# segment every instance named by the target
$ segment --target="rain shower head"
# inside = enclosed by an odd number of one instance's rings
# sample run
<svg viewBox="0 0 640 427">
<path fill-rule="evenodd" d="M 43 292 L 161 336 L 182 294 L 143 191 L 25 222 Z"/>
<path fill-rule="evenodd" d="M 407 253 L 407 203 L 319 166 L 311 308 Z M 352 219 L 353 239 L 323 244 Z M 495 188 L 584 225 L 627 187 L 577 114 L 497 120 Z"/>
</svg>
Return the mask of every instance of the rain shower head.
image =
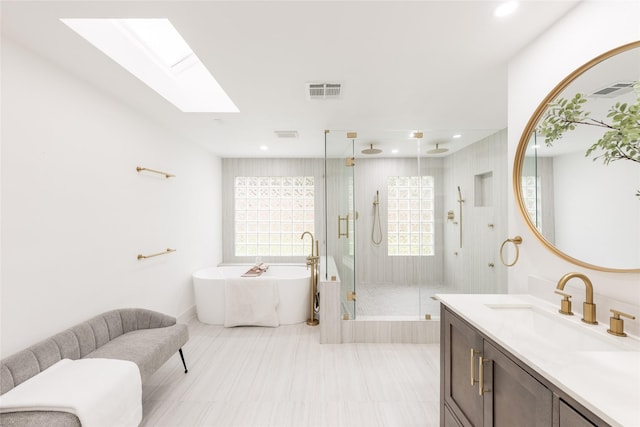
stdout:
<svg viewBox="0 0 640 427">
<path fill-rule="evenodd" d="M 439 148 L 439 144 L 436 144 L 436 148 L 430 150 L 426 152 L 429 154 L 440 154 L 446 152 L 450 150 L 446 148 Z"/>
<path fill-rule="evenodd" d="M 365 149 L 360 152 L 363 154 L 370 155 L 374 154 L 378 154 L 382 152 L 382 150 L 377 148 L 373 148 L 373 144 L 370 144 L 370 148 Z"/>
</svg>

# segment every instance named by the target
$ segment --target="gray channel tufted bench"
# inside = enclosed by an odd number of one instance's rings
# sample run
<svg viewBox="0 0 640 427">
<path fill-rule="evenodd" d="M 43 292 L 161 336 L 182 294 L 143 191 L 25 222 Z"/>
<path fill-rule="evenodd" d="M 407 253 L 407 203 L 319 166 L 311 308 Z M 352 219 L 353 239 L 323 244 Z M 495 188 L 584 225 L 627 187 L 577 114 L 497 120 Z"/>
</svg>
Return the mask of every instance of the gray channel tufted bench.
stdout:
<svg viewBox="0 0 640 427">
<path fill-rule="evenodd" d="M 130 360 L 138 365 L 143 383 L 175 353 L 179 352 L 186 373 L 187 369 L 181 348 L 189 338 L 187 325 L 177 324 L 175 318 L 161 313 L 139 308 L 129 308 L 110 311 L 97 316 L 55 335 L 0 361 L 0 394 L 3 394 L 62 359 L 99 358 Z M 53 411 L 26 411 L 0 414 L 0 425 L 4 427 L 31 426 L 56 427 L 81 426 L 79 418 L 72 413 Z"/>
</svg>

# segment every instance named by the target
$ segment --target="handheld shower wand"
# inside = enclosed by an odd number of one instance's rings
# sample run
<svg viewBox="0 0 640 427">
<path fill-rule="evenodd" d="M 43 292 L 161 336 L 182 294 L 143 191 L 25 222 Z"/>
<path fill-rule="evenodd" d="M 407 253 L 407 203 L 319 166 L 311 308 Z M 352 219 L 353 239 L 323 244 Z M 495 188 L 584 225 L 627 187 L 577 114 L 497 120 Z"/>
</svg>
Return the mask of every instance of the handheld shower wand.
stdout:
<svg viewBox="0 0 640 427">
<path fill-rule="evenodd" d="M 382 239 L 382 233 L 380 220 L 379 209 L 379 191 L 377 190 L 373 204 L 374 208 L 374 216 L 372 228 L 372 232 L 371 236 L 373 243 L 377 245 L 381 243 Z M 376 226 L 376 221 L 378 225 L 379 238 L 377 240 L 375 236 Z"/>
<path fill-rule="evenodd" d="M 459 247 L 462 248 L 462 204 L 464 201 L 461 194 L 460 186 L 457 186 L 458 193 L 459 213 L 459 220 L 460 240 Z"/>
</svg>

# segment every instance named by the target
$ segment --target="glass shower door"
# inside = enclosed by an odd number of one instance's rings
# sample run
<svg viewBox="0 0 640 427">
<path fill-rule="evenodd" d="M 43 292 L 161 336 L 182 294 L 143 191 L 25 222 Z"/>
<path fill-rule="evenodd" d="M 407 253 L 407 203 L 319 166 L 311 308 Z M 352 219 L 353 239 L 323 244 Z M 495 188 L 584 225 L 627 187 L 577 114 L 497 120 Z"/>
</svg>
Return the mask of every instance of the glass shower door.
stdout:
<svg viewBox="0 0 640 427">
<path fill-rule="evenodd" d="M 355 171 L 354 150 L 355 138 L 348 139 L 345 131 L 331 131 L 326 134 L 325 142 L 326 188 L 327 199 L 326 206 L 327 255 L 333 257 L 341 282 L 341 299 L 343 314 L 347 314 L 349 319 L 354 319 L 356 312 L 355 290 L 356 283 L 355 240 L 357 213 L 355 209 L 355 194 L 354 175 Z"/>
</svg>

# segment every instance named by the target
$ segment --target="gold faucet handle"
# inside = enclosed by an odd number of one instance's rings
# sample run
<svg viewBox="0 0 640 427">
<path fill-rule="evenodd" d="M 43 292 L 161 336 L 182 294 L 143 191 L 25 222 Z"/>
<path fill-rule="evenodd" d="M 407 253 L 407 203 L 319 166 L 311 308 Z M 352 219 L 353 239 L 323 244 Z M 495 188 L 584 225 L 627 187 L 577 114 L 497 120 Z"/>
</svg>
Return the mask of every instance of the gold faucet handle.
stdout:
<svg viewBox="0 0 640 427">
<path fill-rule="evenodd" d="M 618 311 L 619 310 L 610 309 L 610 312 L 614 315 L 610 319 L 610 328 L 606 331 L 613 335 L 623 337 L 628 336 L 624 331 L 624 320 L 619 317 L 622 316 L 632 320 L 636 317 L 630 314 Z"/>
<path fill-rule="evenodd" d="M 562 296 L 563 298 L 561 302 L 561 307 L 559 311 L 561 314 L 568 315 L 573 315 L 573 312 L 571 310 L 571 303 L 570 299 L 572 295 L 562 292 L 558 290 L 555 290 L 555 293 Z"/>
<path fill-rule="evenodd" d="M 627 313 L 621 312 L 617 310 L 613 309 L 610 309 L 610 312 L 612 312 L 614 316 L 614 318 L 619 319 L 619 316 L 622 316 L 632 320 L 636 319 L 634 318 L 636 317 L 632 315 Z"/>
</svg>

